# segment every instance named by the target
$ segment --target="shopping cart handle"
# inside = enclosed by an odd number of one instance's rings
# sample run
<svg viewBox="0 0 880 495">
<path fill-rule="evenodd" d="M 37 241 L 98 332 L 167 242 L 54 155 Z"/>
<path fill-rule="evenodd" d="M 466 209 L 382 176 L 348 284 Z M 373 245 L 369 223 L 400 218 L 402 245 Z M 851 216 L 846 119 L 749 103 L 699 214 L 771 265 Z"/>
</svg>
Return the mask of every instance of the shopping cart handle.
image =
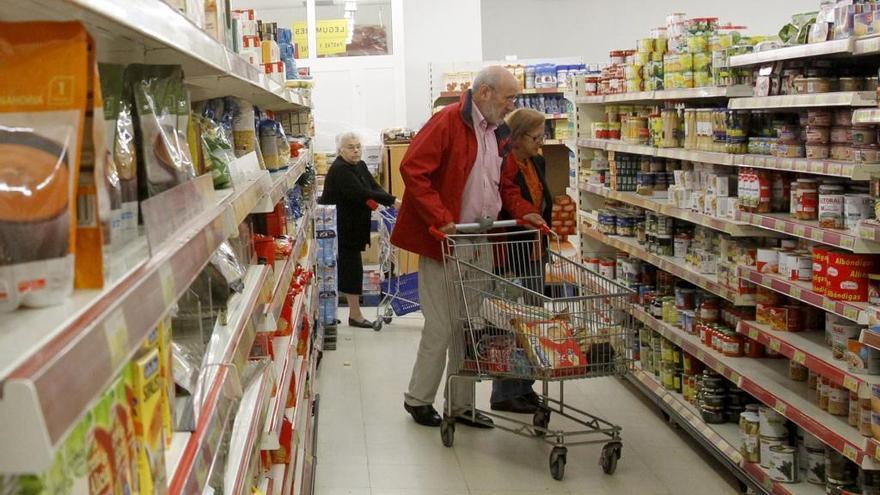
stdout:
<svg viewBox="0 0 880 495">
<path fill-rule="evenodd" d="M 379 204 L 375 201 L 371 199 L 366 200 L 366 205 L 372 210 L 377 210 L 379 206 Z"/>
</svg>

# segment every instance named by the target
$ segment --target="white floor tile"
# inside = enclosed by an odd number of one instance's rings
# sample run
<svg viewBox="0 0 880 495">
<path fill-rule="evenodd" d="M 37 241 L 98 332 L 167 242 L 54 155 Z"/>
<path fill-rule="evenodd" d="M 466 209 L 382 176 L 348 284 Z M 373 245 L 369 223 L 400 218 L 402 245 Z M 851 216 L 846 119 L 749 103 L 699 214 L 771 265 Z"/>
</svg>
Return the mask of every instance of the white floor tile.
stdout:
<svg viewBox="0 0 880 495">
<path fill-rule="evenodd" d="M 325 352 L 319 376 L 319 388 L 322 398 L 319 430 L 317 495 L 453 495 L 591 495 L 633 493 L 656 495 L 688 493 L 696 487 L 711 487 L 712 494 L 735 494 L 732 476 L 717 465 L 685 435 L 670 428 L 658 411 L 616 377 L 567 382 L 565 388 L 567 404 L 623 426 L 624 452 L 614 476 L 605 475 L 597 464 L 602 445 L 570 446 L 564 481 L 552 480 L 547 462 L 552 447 L 533 438 L 523 438 L 498 429 L 486 431 L 457 425 L 453 449 L 442 446 L 438 429 L 416 425 L 403 408 L 403 396 L 408 384 L 420 336 L 421 320 L 396 318 L 379 332 L 339 326 L 338 350 Z M 477 406 L 486 410 L 492 382 L 477 383 Z M 550 426 L 571 429 L 577 425 L 554 414 Z M 442 412 L 442 384 L 435 405 Z M 532 419 L 527 415 L 511 415 L 528 423 Z M 364 315 L 371 320 L 376 314 L 367 308 Z M 551 384 L 551 395 L 557 396 L 556 386 Z"/>
</svg>

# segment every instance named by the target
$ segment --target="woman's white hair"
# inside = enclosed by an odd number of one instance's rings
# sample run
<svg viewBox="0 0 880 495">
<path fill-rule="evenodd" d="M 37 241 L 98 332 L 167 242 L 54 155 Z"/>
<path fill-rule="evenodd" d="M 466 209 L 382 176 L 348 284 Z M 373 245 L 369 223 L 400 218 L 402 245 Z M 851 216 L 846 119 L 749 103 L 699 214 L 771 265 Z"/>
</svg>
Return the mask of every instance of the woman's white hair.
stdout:
<svg viewBox="0 0 880 495">
<path fill-rule="evenodd" d="M 362 143 L 360 135 L 355 132 L 345 132 L 337 135 L 336 138 L 336 145 L 337 153 L 341 152 L 343 144 L 347 141 L 352 140 Z"/>
</svg>

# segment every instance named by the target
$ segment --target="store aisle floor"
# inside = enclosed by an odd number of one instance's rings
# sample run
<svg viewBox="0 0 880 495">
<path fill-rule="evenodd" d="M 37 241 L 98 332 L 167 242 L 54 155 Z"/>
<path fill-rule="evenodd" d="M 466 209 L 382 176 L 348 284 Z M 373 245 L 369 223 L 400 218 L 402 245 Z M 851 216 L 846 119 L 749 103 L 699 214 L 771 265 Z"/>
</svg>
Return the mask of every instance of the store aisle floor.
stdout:
<svg viewBox="0 0 880 495">
<path fill-rule="evenodd" d="M 397 319 L 380 332 L 339 326 L 337 351 L 325 351 L 319 377 L 320 408 L 316 495 L 424 495 L 629 494 L 668 494 L 689 493 L 736 494 L 734 477 L 683 434 L 669 427 L 658 412 L 618 379 L 605 378 L 567 382 L 566 399 L 576 406 L 623 425 L 624 452 L 614 476 L 605 475 L 598 464 L 600 445 L 570 447 L 564 481 L 553 481 L 547 465 L 551 446 L 498 430 L 479 430 L 458 426 L 453 449 L 442 447 L 438 429 L 416 425 L 401 406 L 420 336 L 421 318 L 417 318 Z M 477 390 L 478 407 L 488 408 L 490 383 L 480 383 Z M 347 321 L 346 310 L 341 308 L 340 320 Z"/>
</svg>

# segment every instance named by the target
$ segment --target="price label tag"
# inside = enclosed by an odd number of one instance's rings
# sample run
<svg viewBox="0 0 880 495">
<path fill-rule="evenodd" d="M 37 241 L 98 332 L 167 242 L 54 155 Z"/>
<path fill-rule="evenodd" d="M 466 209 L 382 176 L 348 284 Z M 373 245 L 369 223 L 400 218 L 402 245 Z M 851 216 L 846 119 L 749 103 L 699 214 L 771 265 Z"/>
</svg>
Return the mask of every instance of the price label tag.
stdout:
<svg viewBox="0 0 880 495">
<path fill-rule="evenodd" d="M 801 297 L 801 288 L 797 286 L 792 285 L 789 291 L 789 295 L 792 297 L 796 299 L 800 299 Z"/>
<path fill-rule="evenodd" d="M 717 372 L 722 375 L 727 376 L 728 374 L 728 368 L 724 365 L 719 363 L 717 367 Z"/>
<path fill-rule="evenodd" d="M 795 351 L 793 356 L 792 359 L 795 363 L 802 365 L 804 365 L 806 357 L 804 353 L 801 351 Z"/>
<path fill-rule="evenodd" d="M 849 390 L 854 392 L 858 392 L 859 386 L 858 382 L 853 376 L 847 375 L 844 379 L 843 386 Z"/>
<path fill-rule="evenodd" d="M 852 461 L 857 463 L 858 454 L 858 450 L 853 446 L 845 442 L 843 450 L 843 455 Z"/>
<path fill-rule="evenodd" d="M 705 362 L 705 353 L 701 350 L 697 352 L 697 359 L 702 362 Z"/>
<path fill-rule="evenodd" d="M 780 400 L 777 400 L 774 409 L 778 411 L 780 414 L 785 415 L 787 411 L 787 404 Z"/>
<path fill-rule="evenodd" d="M 170 264 L 163 264 L 159 269 L 159 275 L 163 300 L 166 307 L 172 306 L 176 298 L 176 285 L 173 272 Z"/>
<path fill-rule="evenodd" d="M 754 328 L 750 328 L 748 332 L 748 335 L 751 340 L 757 340 L 759 336 L 759 334 L 758 330 Z"/>
<path fill-rule="evenodd" d="M 849 249 L 854 249 L 855 239 L 851 237 L 842 237 L 840 245 L 844 248 Z"/>
<path fill-rule="evenodd" d="M 849 306 L 845 306 L 843 313 L 846 318 L 854 320 L 859 320 L 859 309 L 855 307 Z"/>
<path fill-rule="evenodd" d="M 833 300 L 829 299 L 826 298 L 823 302 L 822 307 L 823 305 L 823 309 L 830 311 L 834 311 L 835 309 L 835 303 Z"/>
<path fill-rule="evenodd" d="M 821 230 L 817 229 L 811 229 L 810 237 L 814 240 L 820 242 L 824 240 L 825 234 L 826 233 Z"/>
<path fill-rule="evenodd" d="M 875 446 L 874 457 L 879 463 L 880 461 L 880 447 L 879 449 L 876 445 L 876 443 L 874 443 Z"/>
<path fill-rule="evenodd" d="M 794 235 L 798 237 L 804 237 L 806 231 L 805 226 L 801 225 L 796 225 L 794 228 Z"/>
<path fill-rule="evenodd" d="M 769 476 L 765 476 L 763 479 L 763 485 L 765 489 L 769 492 L 772 492 L 774 487 L 774 481 Z"/>
<path fill-rule="evenodd" d="M 769 348 L 773 351 L 778 353 L 780 349 L 781 345 L 781 341 L 777 339 L 774 338 L 770 340 L 769 344 Z"/>
<path fill-rule="evenodd" d="M 838 175 L 842 174 L 842 164 L 840 163 L 832 163 L 826 162 L 828 174 L 833 175 Z"/>
<path fill-rule="evenodd" d="M 128 330 L 124 314 L 120 308 L 109 315 L 103 325 L 105 337 L 107 342 L 111 364 L 114 369 L 122 363 L 127 356 L 129 348 Z"/>
<path fill-rule="evenodd" d="M 774 228 L 775 230 L 784 231 L 786 226 L 786 222 L 785 221 L 780 219 L 776 219 L 774 222 Z"/>
<path fill-rule="evenodd" d="M 859 236 L 864 239 L 871 240 L 875 240 L 876 238 L 875 230 L 867 226 L 859 226 Z"/>
</svg>

